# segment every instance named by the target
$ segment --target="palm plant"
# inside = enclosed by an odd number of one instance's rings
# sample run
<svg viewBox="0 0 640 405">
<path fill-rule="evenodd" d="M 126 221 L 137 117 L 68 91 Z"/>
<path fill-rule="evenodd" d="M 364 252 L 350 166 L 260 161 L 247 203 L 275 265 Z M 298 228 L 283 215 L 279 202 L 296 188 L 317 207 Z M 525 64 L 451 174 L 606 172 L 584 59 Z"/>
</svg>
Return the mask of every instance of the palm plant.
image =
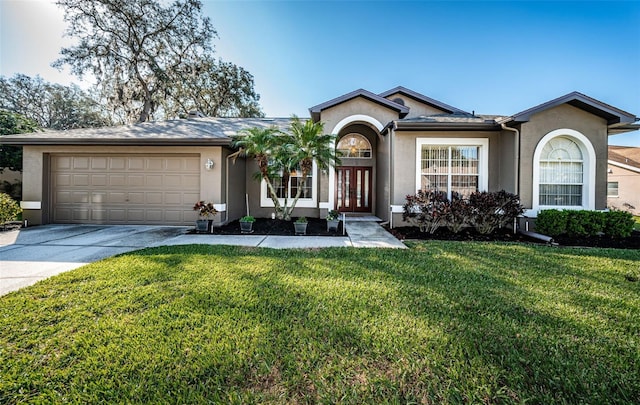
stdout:
<svg viewBox="0 0 640 405">
<path fill-rule="evenodd" d="M 257 178 L 265 181 L 278 219 L 290 220 L 292 212 L 296 205 L 305 187 L 308 175 L 312 172 L 314 160 L 319 169 L 323 170 L 340 163 L 334 148 L 335 140 L 335 135 L 323 134 L 324 128 L 323 124 L 309 120 L 304 122 L 294 115 L 287 133 L 274 128 L 252 128 L 244 130 L 241 135 L 236 138 L 233 144 L 239 150 L 231 155 L 234 159 L 238 157 L 247 157 L 252 158 L 257 162 L 259 171 L 255 174 Z M 297 191 L 290 206 L 288 202 L 290 197 L 288 192 L 291 173 L 299 168 L 302 176 L 297 186 Z M 274 186 L 275 178 L 281 178 L 282 187 L 285 192 L 282 204 Z"/>
</svg>

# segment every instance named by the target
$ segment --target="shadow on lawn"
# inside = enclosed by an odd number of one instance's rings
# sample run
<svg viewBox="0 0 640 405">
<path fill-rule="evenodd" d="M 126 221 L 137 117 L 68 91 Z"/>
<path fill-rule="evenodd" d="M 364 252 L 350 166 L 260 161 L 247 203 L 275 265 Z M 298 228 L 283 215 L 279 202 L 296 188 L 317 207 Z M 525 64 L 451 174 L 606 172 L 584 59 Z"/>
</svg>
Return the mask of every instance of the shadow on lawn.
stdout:
<svg viewBox="0 0 640 405">
<path fill-rule="evenodd" d="M 489 253 L 483 244 L 449 244 L 432 243 L 416 245 L 410 253 L 376 249 L 354 251 L 347 249 L 310 250 L 304 257 L 291 258 L 287 251 L 241 248 L 211 248 L 212 262 L 223 261 L 235 285 L 246 294 L 236 298 L 222 288 L 191 297 L 186 310 L 205 311 L 217 302 L 224 308 L 235 308 L 260 324 L 267 333 L 259 340 L 261 368 L 246 358 L 243 387 L 262 387 L 268 395 L 278 393 L 301 401 L 338 400 L 354 390 L 366 388 L 376 400 L 397 396 L 403 400 L 416 400 L 426 397 L 456 400 L 523 401 L 619 401 L 637 397 L 639 388 L 634 367 L 639 358 L 627 317 L 639 309 L 626 304 L 624 297 L 639 290 L 633 284 L 622 281 L 619 274 L 595 276 L 590 260 L 624 259 L 617 251 L 572 250 L 512 245 L 493 245 Z M 242 262 L 247 259 L 272 262 L 267 269 L 256 272 Z M 598 297 L 600 291 L 612 292 L 621 299 Z M 576 259 L 586 264 L 584 272 L 573 264 Z M 638 263 L 640 256 L 632 254 L 630 266 Z"/>
</svg>

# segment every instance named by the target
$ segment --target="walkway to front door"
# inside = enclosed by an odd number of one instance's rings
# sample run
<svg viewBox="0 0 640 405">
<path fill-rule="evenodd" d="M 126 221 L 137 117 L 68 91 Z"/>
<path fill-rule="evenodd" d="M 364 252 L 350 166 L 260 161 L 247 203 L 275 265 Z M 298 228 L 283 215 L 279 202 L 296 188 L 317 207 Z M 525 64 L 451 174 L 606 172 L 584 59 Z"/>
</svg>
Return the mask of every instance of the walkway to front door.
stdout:
<svg viewBox="0 0 640 405">
<path fill-rule="evenodd" d="M 372 186 L 371 188 L 372 176 L 372 167 L 346 166 L 342 166 L 337 168 L 337 184 L 336 193 L 337 209 L 342 212 L 371 212 Z"/>
</svg>

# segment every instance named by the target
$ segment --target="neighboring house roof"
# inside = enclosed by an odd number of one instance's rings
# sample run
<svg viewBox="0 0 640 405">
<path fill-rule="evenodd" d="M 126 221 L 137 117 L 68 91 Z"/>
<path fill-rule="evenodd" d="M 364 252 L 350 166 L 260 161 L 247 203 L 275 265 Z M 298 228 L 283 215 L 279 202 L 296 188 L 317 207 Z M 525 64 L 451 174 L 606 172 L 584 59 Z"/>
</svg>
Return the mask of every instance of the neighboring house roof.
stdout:
<svg viewBox="0 0 640 405">
<path fill-rule="evenodd" d="M 464 111 L 459 109 L 411 90 L 401 86 L 399 86 L 379 94 L 379 96 L 385 98 L 394 94 L 399 93 L 403 95 L 411 98 L 422 103 L 429 105 L 450 114 L 457 113 L 467 113 Z"/>
<path fill-rule="evenodd" d="M 523 111 L 506 118 L 498 123 L 505 123 L 512 122 L 519 123 L 529 121 L 532 115 L 563 104 L 568 104 L 605 119 L 610 126 L 613 125 L 618 128 L 625 127 L 626 131 L 640 128 L 640 126 L 630 125 L 639 120 L 635 115 L 612 106 L 578 92 L 573 92 L 560 97 Z"/>
<path fill-rule="evenodd" d="M 313 121 L 318 121 L 320 118 L 320 113 L 324 110 L 348 101 L 358 97 L 362 97 L 397 112 L 401 118 L 407 115 L 409 111 L 409 108 L 403 105 L 396 103 L 385 98 L 363 89 L 359 89 L 328 101 L 309 108 Z"/>
<path fill-rule="evenodd" d="M 291 118 L 190 118 L 167 121 L 158 121 L 136 124 L 106 127 L 77 129 L 62 131 L 46 130 L 48 131 L 26 134 L 20 134 L 3 136 L 0 140 L 2 144 L 27 145 L 51 145 L 56 144 L 77 145 L 98 144 L 122 145 L 230 145 L 232 137 L 238 134 L 241 130 L 253 127 L 262 127 L 266 128 L 275 127 L 282 130 L 288 128 Z"/>
<path fill-rule="evenodd" d="M 623 168 L 640 173 L 640 148 L 636 147 L 620 146 L 610 145 L 608 149 L 608 163 Z"/>
</svg>

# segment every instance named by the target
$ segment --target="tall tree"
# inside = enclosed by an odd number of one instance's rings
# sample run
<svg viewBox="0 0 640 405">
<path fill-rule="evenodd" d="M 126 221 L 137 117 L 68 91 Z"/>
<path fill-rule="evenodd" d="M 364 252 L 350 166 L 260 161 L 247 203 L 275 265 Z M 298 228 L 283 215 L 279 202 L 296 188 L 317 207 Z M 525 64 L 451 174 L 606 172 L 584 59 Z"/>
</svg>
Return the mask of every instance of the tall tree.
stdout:
<svg viewBox="0 0 640 405">
<path fill-rule="evenodd" d="M 233 158 L 242 157 L 252 158 L 257 162 L 259 170 L 255 177 L 265 181 L 269 195 L 274 204 L 274 208 L 277 218 L 281 219 L 290 220 L 293 211 L 305 187 L 308 176 L 312 171 L 314 161 L 318 169 L 325 170 L 341 162 L 335 151 L 335 135 L 324 134 L 324 127 L 322 123 L 309 120 L 303 121 L 297 117 L 293 116 L 288 132 L 281 132 L 276 129 L 252 128 L 246 130 L 234 139 L 234 146 L 239 150 L 232 155 Z M 294 195 L 290 195 L 289 184 L 293 171 L 301 171 Z M 281 201 L 276 190 L 276 180 L 281 183 L 284 195 Z"/>
<path fill-rule="evenodd" d="M 63 7 L 66 20 L 69 24 L 68 35 L 79 39 L 78 44 L 61 50 L 61 57 L 53 63 L 54 67 L 70 66 L 73 73 L 79 76 L 89 73 L 95 77 L 99 89 L 113 111 L 124 122 L 143 122 L 153 119 L 158 110 L 165 109 L 165 117 L 175 114 L 174 106 L 199 106 L 194 95 L 180 89 L 182 84 L 202 74 L 208 75 L 219 65 L 210 63 L 213 52 L 211 42 L 216 33 L 208 18 L 202 15 L 202 3 L 198 0 L 175 0 L 170 4 L 156 0 L 58 0 L 57 4 Z M 189 96 L 194 103 L 188 103 Z"/>
<path fill-rule="evenodd" d="M 0 77 L 0 108 L 21 114 L 34 121 L 42 128 L 61 130 L 77 128 L 105 126 L 110 125 L 111 121 L 105 109 L 87 93 L 76 85 L 66 86 L 47 82 L 38 76 L 32 78 L 23 74 L 18 74 L 11 78 Z"/>
<path fill-rule="evenodd" d="M 5 135 L 25 133 L 35 132 L 38 128 L 37 123 L 20 114 L 13 112 L 0 109 L 0 136 Z M 0 137 L 0 174 L 5 168 L 11 170 L 22 171 L 22 147 L 7 145 L 1 145 L 2 140 Z"/>
<path fill-rule="evenodd" d="M 206 57 L 186 76 L 186 80 L 176 83 L 171 90 L 171 97 L 166 98 L 163 106 L 167 118 L 175 117 L 193 110 L 200 112 L 207 116 L 222 117 L 259 117 L 264 116 L 258 102 L 260 97 L 254 90 L 253 76 L 243 68 L 232 63 L 214 59 L 210 57 Z"/>
</svg>

